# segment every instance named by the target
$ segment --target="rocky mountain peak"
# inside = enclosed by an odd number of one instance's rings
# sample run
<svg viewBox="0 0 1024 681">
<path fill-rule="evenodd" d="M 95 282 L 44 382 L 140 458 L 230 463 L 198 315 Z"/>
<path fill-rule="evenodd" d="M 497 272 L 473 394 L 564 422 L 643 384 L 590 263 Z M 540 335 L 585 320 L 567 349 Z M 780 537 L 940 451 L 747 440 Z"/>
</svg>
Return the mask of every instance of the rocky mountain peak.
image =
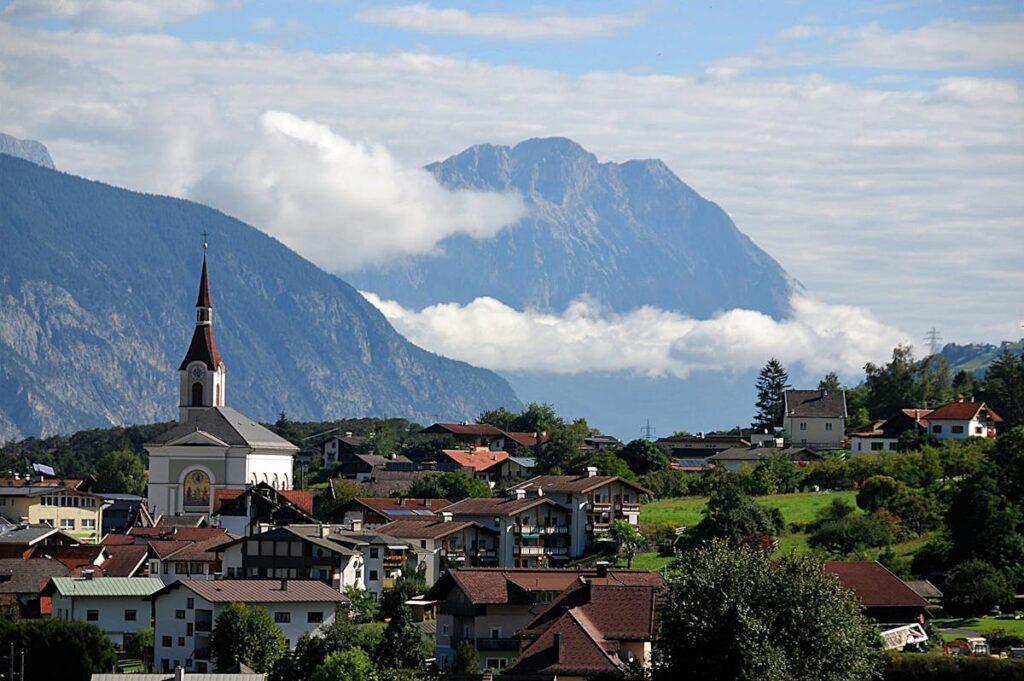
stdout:
<svg viewBox="0 0 1024 681">
<path fill-rule="evenodd" d="M 53 170 L 55 166 L 46 147 L 42 143 L 32 140 L 22 140 L 0 132 L 0 154 L 5 154 L 31 162 L 43 167 Z"/>
</svg>

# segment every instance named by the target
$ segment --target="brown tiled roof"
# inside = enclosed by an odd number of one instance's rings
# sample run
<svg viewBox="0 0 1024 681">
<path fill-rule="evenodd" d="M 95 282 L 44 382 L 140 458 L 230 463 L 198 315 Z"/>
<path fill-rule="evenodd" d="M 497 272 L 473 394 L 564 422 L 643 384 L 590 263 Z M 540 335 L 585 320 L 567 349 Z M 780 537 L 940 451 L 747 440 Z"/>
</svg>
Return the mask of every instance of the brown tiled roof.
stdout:
<svg viewBox="0 0 1024 681">
<path fill-rule="evenodd" d="M 238 489 L 216 488 L 214 492 L 212 511 L 213 514 L 219 513 L 224 502 L 235 500 L 247 491 L 243 489 Z"/>
<path fill-rule="evenodd" d="M 573 610 L 557 620 L 536 639 L 526 646 L 513 663 L 506 668 L 505 672 L 510 675 L 521 673 L 555 675 L 575 675 L 586 676 L 620 671 L 622 666 L 613 651 L 615 646 L 609 645 L 602 636 L 600 630 L 584 612 Z"/>
<path fill-rule="evenodd" d="M 235 541 L 238 537 L 224 532 L 220 536 L 198 541 L 167 541 L 161 540 L 151 541 L 149 545 L 155 555 L 162 560 L 213 562 L 219 559 L 215 550 L 225 544 Z"/>
<path fill-rule="evenodd" d="M 528 497 L 523 499 L 507 498 L 482 498 L 470 497 L 455 503 L 443 510 L 458 515 L 499 515 L 499 516 L 516 514 L 539 505 L 560 506 L 546 497 Z"/>
<path fill-rule="evenodd" d="M 166 514 L 159 516 L 156 526 L 161 527 L 170 527 L 174 526 L 183 527 L 202 527 L 208 525 L 207 517 L 205 513 L 199 513 L 195 514 Z"/>
<path fill-rule="evenodd" d="M 891 607 L 925 607 L 929 604 L 916 593 L 904 582 L 876 561 L 829 561 L 824 564 L 825 571 L 838 577 L 843 587 L 855 593 L 864 608 Z"/>
<path fill-rule="evenodd" d="M 528 432 L 522 432 L 506 431 L 505 436 L 521 446 L 528 447 L 534 447 L 537 443 L 537 438 L 536 433 Z M 541 442 L 545 442 L 549 439 L 545 434 L 541 434 Z"/>
<path fill-rule="evenodd" d="M 971 420 L 977 417 L 985 418 L 986 416 L 992 421 L 999 424 L 1003 419 L 983 402 L 952 402 L 941 406 L 934 410 L 929 415 L 929 421 L 932 422 L 938 420 Z M 985 413 L 979 414 L 983 409 Z"/>
<path fill-rule="evenodd" d="M 46 582 L 52 577 L 63 577 L 69 575 L 70 569 L 60 561 L 40 557 L 28 559 L 14 558 L 0 559 L 0 594 L 38 594 Z"/>
<path fill-rule="evenodd" d="M 280 494 L 306 514 L 312 516 L 313 512 L 313 492 L 310 490 L 279 490 Z"/>
<path fill-rule="evenodd" d="M 549 475 L 535 477 L 516 485 L 515 488 L 530 489 L 542 489 L 546 492 L 565 493 L 586 493 L 614 481 L 618 481 L 643 493 L 649 492 L 635 483 L 616 476 L 597 476 Z"/>
<path fill-rule="evenodd" d="M 447 432 L 458 435 L 492 436 L 499 437 L 505 434 L 500 429 L 488 424 L 471 424 L 449 423 L 436 423 L 420 431 L 420 433 L 430 433 Z"/>
<path fill-rule="evenodd" d="M 394 516 L 396 520 L 400 514 L 402 520 L 422 520 L 431 521 L 437 519 L 433 514 L 450 505 L 450 501 L 446 499 L 367 497 L 353 499 L 352 504 L 361 505 L 381 515 L 389 516 L 396 512 L 414 511 L 421 512 L 429 512 L 429 515 L 399 513 Z"/>
<path fill-rule="evenodd" d="M 222 538 L 230 534 L 222 528 L 210 527 L 199 528 L 195 527 L 171 527 L 158 527 L 148 528 L 134 527 L 129 529 L 127 533 L 129 536 L 156 539 L 163 539 L 173 541 L 201 541 L 213 538 Z"/>
<path fill-rule="evenodd" d="M 310 580 L 191 580 L 177 582 L 153 595 L 157 596 L 176 586 L 187 588 L 211 603 L 217 602 L 226 603 L 234 602 L 245 603 L 300 602 L 327 602 L 340 603 L 349 601 L 348 597 L 321 581 Z M 286 586 L 282 590 L 282 582 Z"/>
<path fill-rule="evenodd" d="M 381 533 L 401 539 L 439 538 L 467 528 L 476 527 L 491 533 L 496 533 L 494 529 L 486 528 L 478 523 L 465 521 L 454 521 L 446 522 L 435 520 L 426 523 L 421 520 L 406 520 L 394 521 L 377 528 Z"/>
<path fill-rule="evenodd" d="M 100 543 L 108 547 L 119 546 L 123 546 L 136 544 L 136 539 L 131 536 L 123 534 L 111 534 L 109 533 L 102 538 Z"/>
<path fill-rule="evenodd" d="M 838 418 L 847 416 L 847 408 L 844 390 L 786 390 L 784 394 L 785 403 L 784 408 L 786 417 L 827 418 Z"/>
<path fill-rule="evenodd" d="M 114 546 L 109 549 L 110 557 L 99 566 L 105 576 L 114 577 L 135 577 L 148 554 L 147 546 L 141 545 L 128 545 L 126 546 Z"/>
<path fill-rule="evenodd" d="M 90 566 L 94 565 L 106 549 L 102 544 L 81 544 L 72 546 L 50 545 L 38 545 L 33 549 L 32 557 L 48 557 L 60 561 L 71 569 Z"/>
<path fill-rule="evenodd" d="M 499 464 L 510 456 L 506 451 L 493 451 L 486 448 L 477 448 L 471 451 L 460 449 L 448 449 L 442 450 L 443 454 L 464 468 L 469 468 L 478 472 L 486 470 L 494 466 Z"/>
<path fill-rule="evenodd" d="M 499 604 L 513 602 L 531 602 L 528 592 L 561 592 L 573 585 L 583 576 L 596 579 L 596 570 L 575 568 L 476 568 L 468 567 L 448 570 L 430 591 L 433 598 L 441 598 L 453 587 L 458 586 L 474 604 Z M 650 584 L 653 580 L 658 586 L 664 582 L 656 573 L 640 570 L 611 570 L 601 583 L 626 585 L 631 584 Z"/>
</svg>

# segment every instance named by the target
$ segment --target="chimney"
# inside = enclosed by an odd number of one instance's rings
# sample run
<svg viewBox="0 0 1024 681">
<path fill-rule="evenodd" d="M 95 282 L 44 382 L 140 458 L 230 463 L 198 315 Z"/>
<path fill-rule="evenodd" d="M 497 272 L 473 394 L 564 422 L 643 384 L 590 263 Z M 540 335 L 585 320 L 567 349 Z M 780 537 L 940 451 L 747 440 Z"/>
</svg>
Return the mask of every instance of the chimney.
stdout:
<svg viewBox="0 0 1024 681">
<path fill-rule="evenodd" d="M 176 666 L 174 670 L 174 681 L 185 681 L 185 670 L 180 666 Z"/>
<path fill-rule="evenodd" d="M 609 562 L 607 561 L 598 561 L 596 564 L 597 571 L 596 572 L 596 576 L 600 578 L 604 578 L 608 576 Z"/>
<path fill-rule="evenodd" d="M 429 498 L 424 498 L 423 501 L 423 506 L 427 507 L 431 507 L 431 499 Z"/>
<path fill-rule="evenodd" d="M 963 394 L 958 394 L 956 397 L 956 401 L 959 403 L 963 403 L 965 401 L 964 396 Z"/>
<path fill-rule="evenodd" d="M 449 523 L 447 522 L 452 522 L 453 518 L 453 514 L 451 512 L 443 511 L 441 513 L 442 522 Z"/>
<path fill-rule="evenodd" d="M 553 636 L 553 643 L 555 658 L 556 663 L 560 663 L 562 658 L 561 641 L 561 634 L 556 632 Z"/>
<path fill-rule="evenodd" d="M 363 527 L 363 520 L 356 518 L 350 520 L 351 531 L 358 532 L 362 531 Z"/>
<path fill-rule="evenodd" d="M 403 497 L 399 497 L 397 503 L 398 507 L 403 507 L 405 504 L 405 498 Z"/>
<path fill-rule="evenodd" d="M 538 487 L 536 491 L 537 496 L 540 497 L 544 496 L 544 491 L 542 487 Z"/>
<path fill-rule="evenodd" d="M 84 579 L 88 580 L 92 580 L 94 577 L 94 571 L 92 568 L 88 568 L 83 571 L 83 575 Z"/>
<path fill-rule="evenodd" d="M 526 490 L 523 488 L 516 488 L 515 491 L 515 497 L 517 500 L 521 500 L 525 499 L 526 495 Z"/>
<path fill-rule="evenodd" d="M 288 579 L 283 577 L 280 581 L 280 590 L 283 591 L 287 591 L 288 589 Z"/>
<path fill-rule="evenodd" d="M 350 431 L 346 431 L 345 434 L 346 437 L 352 437 L 353 435 L 354 434 Z"/>
<path fill-rule="evenodd" d="M 323 539 L 327 538 L 330 534 L 331 529 L 330 525 L 325 525 L 321 524 L 318 528 L 319 532 L 319 538 Z"/>
<path fill-rule="evenodd" d="M 596 477 L 598 473 L 598 468 L 593 466 L 587 466 L 586 469 L 586 477 Z"/>
</svg>

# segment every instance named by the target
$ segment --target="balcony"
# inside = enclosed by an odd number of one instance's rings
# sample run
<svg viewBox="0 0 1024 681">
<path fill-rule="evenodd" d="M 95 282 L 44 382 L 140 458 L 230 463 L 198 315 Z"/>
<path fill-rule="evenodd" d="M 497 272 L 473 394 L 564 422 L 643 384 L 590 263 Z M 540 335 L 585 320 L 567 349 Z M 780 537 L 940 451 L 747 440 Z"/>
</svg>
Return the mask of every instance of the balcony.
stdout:
<svg viewBox="0 0 1024 681">
<path fill-rule="evenodd" d="M 588 512 L 610 512 L 612 509 L 612 504 L 609 500 L 609 502 L 588 502 L 587 507 Z"/>
<path fill-rule="evenodd" d="M 545 534 L 567 534 L 569 529 L 567 526 L 550 526 L 528 525 L 516 525 L 513 531 L 517 534 L 534 534 L 538 535 Z"/>
<path fill-rule="evenodd" d="M 193 659 L 197 660 L 206 661 L 211 660 L 210 648 L 198 648 L 193 651 Z"/>
<path fill-rule="evenodd" d="M 384 556 L 383 561 L 384 568 L 400 568 L 404 566 L 405 562 L 405 558 L 404 554 L 389 554 Z"/>
<path fill-rule="evenodd" d="M 520 648 L 520 643 L 517 639 L 511 638 L 475 638 L 475 646 L 479 652 L 517 652 Z"/>
<path fill-rule="evenodd" d="M 564 547 L 522 546 L 514 546 L 514 554 L 521 556 L 568 556 L 568 549 Z"/>
<path fill-rule="evenodd" d="M 204 632 L 208 633 L 212 631 L 212 621 L 201 620 L 197 620 L 194 625 L 194 630 L 197 632 Z"/>
</svg>

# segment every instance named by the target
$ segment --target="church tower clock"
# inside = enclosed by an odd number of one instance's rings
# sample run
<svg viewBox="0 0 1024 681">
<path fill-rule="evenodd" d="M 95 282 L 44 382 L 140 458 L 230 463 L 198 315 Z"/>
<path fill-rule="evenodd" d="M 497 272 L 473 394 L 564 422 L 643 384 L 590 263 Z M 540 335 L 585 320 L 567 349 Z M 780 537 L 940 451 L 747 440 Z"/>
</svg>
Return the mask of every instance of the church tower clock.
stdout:
<svg viewBox="0 0 1024 681">
<path fill-rule="evenodd" d="M 212 304 L 208 276 L 207 261 L 204 242 L 204 254 L 196 310 L 195 329 L 187 352 L 179 368 L 180 383 L 179 398 L 179 422 L 184 423 L 194 419 L 208 408 L 225 406 L 226 368 L 219 354 L 212 327 Z"/>
</svg>

